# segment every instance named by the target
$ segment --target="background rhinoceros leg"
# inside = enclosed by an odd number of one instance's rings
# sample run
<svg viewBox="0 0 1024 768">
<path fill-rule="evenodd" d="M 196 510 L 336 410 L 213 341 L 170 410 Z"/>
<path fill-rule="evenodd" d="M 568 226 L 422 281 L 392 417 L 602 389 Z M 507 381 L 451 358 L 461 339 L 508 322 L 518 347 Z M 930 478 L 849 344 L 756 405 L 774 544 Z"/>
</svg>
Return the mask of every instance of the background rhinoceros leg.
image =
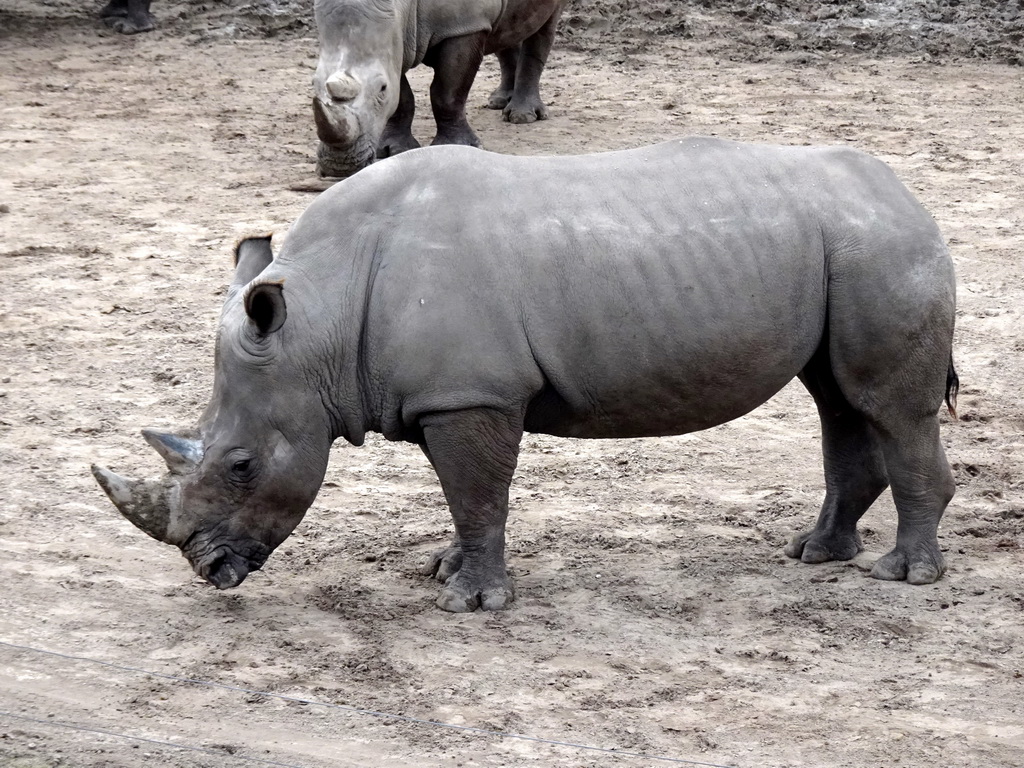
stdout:
<svg viewBox="0 0 1024 768">
<path fill-rule="evenodd" d="M 513 96 L 520 50 L 521 46 L 498 51 L 496 55 L 499 61 L 501 73 L 500 85 L 490 95 L 487 107 L 491 109 L 504 109 Z"/>
<path fill-rule="evenodd" d="M 818 563 L 836 560 L 849 560 L 858 554 L 863 548 L 856 526 L 858 521 L 889 484 L 882 448 L 877 434 L 865 416 L 854 409 L 839 389 L 831 370 L 826 339 L 812 360 L 800 374 L 800 379 L 815 399 L 822 425 L 822 442 L 826 495 L 814 529 L 795 535 L 785 549 L 785 553 L 806 563 Z"/>
<path fill-rule="evenodd" d="M 556 11 L 534 35 L 526 39 L 521 45 L 518 53 L 513 93 L 511 98 L 503 110 L 503 116 L 506 121 L 517 124 L 530 123 L 548 118 L 548 111 L 540 96 L 539 88 L 540 78 L 553 43 L 557 24 L 562 12 L 562 4 Z"/>
<path fill-rule="evenodd" d="M 151 0 L 111 0 L 100 12 L 100 16 L 109 27 L 122 34 L 132 34 L 149 31 L 155 28 L 155 19 L 150 12 Z"/>
<path fill-rule="evenodd" d="M 377 158 L 386 158 L 421 146 L 412 133 L 412 127 L 415 110 L 415 97 L 404 73 L 400 81 L 400 94 L 398 107 L 386 125 L 377 152 Z"/>
<path fill-rule="evenodd" d="M 469 93 L 482 60 L 486 33 L 478 33 L 444 40 L 432 48 L 424 62 L 435 69 L 430 89 L 430 97 L 437 128 L 433 144 L 456 144 L 480 147 L 480 141 L 468 123 L 465 109 Z"/>
<path fill-rule="evenodd" d="M 421 419 L 426 450 L 443 488 L 455 524 L 456 539 L 452 547 L 431 559 L 439 568 L 456 569 L 448 578 L 437 601 L 438 606 L 451 612 L 468 612 L 480 607 L 487 611 L 506 608 L 513 598 L 513 586 L 506 569 L 504 554 L 509 488 L 516 466 L 523 429 L 522 420 L 490 409 L 473 409 L 463 411 L 431 414 Z"/>
</svg>

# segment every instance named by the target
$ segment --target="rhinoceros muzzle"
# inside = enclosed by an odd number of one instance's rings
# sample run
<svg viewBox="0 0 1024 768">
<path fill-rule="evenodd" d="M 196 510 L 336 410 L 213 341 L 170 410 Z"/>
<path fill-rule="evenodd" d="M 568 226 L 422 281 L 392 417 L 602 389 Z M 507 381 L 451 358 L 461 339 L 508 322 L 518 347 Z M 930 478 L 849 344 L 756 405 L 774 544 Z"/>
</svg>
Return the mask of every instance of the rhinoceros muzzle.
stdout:
<svg viewBox="0 0 1024 768">
<path fill-rule="evenodd" d="M 218 589 L 227 589 L 235 587 L 242 583 L 249 573 L 260 568 L 263 563 L 243 557 L 227 547 L 219 547 L 209 556 L 199 561 L 192 561 L 192 567 L 197 574 Z"/>
<path fill-rule="evenodd" d="M 242 583 L 249 573 L 258 570 L 263 566 L 270 554 L 270 548 L 257 541 L 249 539 L 243 541 L 201 545 L 206 536 L 197 532 L 181 547 L 184 554 L 189 561 L 195 573 L 218 589 L 229 589 Z"/>
</svg>

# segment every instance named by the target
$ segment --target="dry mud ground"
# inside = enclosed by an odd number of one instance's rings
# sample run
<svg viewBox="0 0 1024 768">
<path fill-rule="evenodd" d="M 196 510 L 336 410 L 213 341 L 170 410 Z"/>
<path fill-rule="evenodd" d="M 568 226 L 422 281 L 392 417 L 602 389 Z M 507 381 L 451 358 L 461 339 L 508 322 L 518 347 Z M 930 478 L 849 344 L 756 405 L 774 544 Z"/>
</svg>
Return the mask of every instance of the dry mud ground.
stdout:
<svg viewBox="0 0 1024 768">
<path fill-rule="evenodd" d="M 1024 158 L 1021 70 L 1007 66 L 829 54 L 814 59 L 771 54 L 757 64 L 710 55 L 685 41 L 652 43 L 632 54 L 556 52 L 545 81 L 553 119 L 535 126 L 509 126 L 481 106 L 497 75 L 492 61 L 474 91 L 471 119 L 489 149 L 525 154 L 570 153 L 634 146 L 691 133 L 791 143 L 845 143 L 884 157 L 920 196 L 949 239 L 960 277 L 956 357 L 963 386 L 958 423 L 944 418 L 943 436 L 960 487 L 940 530 L 951 571 L 932 587 L 875 582 L 864 571 L 893 544 L 896 516 L 887 497 L 863 521 L 867 551 L 853 562 L 806 567 L 781 555 L 788 535 L 812 523 L 823 495 L 817 421 L 810 398 L 795 384 L 748 417 L 705 433 L 662 440 L 589 442 L 528 437 L 514 487 L 509 542 L 519 599 L 507 613 L 448 615 L 433 607 L 437 586 L 416 572 L 426 553 L 445 541 L 451 528 L 439 488 L 418 449 L 374 439 L 363 449 L 337 445 L 323 492 L 293 537 L 239 589 L 222 593 L 195 580 L 178 552 L 152 541 L 119 517 L 88 474 L 90 460 L 130 474 L 157 475 L 162 464 L 137 435 L 141 427 L 191 424 L 205 403 L 211 386 L 213 332 L 237 236 L 286 227 L 312 198 L 287 187 L 311 176 L 313 139 L 307 91 L 316 49 L 311 39 L 240 41 L 176 36 L 169 30 L 124 40 L 80 22 L 0 38 L 0 507 L 0 766 L 242 766 L 260 760 L 296 766 L 649 766 L 659 756 L 727 766 L 1018 766 L 1024 763 L 1024 523 L 1022 181 Z M 163 673 L 401 715 L 649 755 L 630 757 L 431 726 L 179 682 L 13 648 L 14 643 Z M 145 742 L 66 728 L 66 724 L 154 740 Z M 422 111 L 428 72 L 414 77 Z M 189 753 L 153 741 L 211 750 Z"/>
</svg>

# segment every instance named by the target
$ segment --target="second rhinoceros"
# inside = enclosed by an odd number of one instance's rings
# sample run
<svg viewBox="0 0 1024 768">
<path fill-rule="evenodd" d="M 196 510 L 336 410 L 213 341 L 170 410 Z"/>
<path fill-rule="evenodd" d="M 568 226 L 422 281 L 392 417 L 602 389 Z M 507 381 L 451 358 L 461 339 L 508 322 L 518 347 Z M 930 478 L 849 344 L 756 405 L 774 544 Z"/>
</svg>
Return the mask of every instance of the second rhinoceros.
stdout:
<svg viewBox="0 0 1024 768">
<path fill-rule="evenodd" d="M 501 109 L 509 122 L 524 123 L 548 117 L 539 92 L 539 80 L 553 41 L 557 24 L 567 0 L 315 0 L 315 15 L 320 43 L 319 59 L 314 78 L 313 111 L 319 139 L 318 169 L 322 176 L 348 177 L 378 157 L 387 157 L 420 146 L 412 134 L 415 100 L 405 72 L 421 63 L 435 69 L 430 95 L 437 131 L 433 144 L 480 145 L 466 118 L 465 105 L 483 55 L 496 52 L 501 66 L 501 82 L 488 101 L 490 108 Z"/>
<path fill-rule="evenodd" d="M 873 577 L 921 584 L 935 582 L 945 570 L 936 528 L 955 487 L 940 439 L 937 411 L 944 397 L 952 410 L 957 381 L 951 358 L 955 289 L 952 262 L 933 220 L 883 162 L 849 149 L 754 146 L 698 137 L 630 151 L 574 157 L 510 157 L 459 147 L 426 148 L 374 166 L 322 194 L 292 227 L 276 259 L 266 238 L 243 241 L 220 322 L 212 399 L 197 428 L 180 434 L 144 433 L 171 469 L 162 481 L 132 481 L 95 466 L 97 480 L 124 514 L 152 536 L 180 547 L 198 574 L 220 588 L 236 586 L 292 532 L 318 493 L 335 438 L 361 445 L 368 430 L 420 445 L 440 479 L 455 525 L 454 542 L 431 559 L 427 569 L 445 583 L 437 603 L 449 611 L 505 608 L 514 595 L 504 556 L 509 488 L 524 430 L 579 439 L 678 435 L 718 425 L 752 411 L 797 376 L 813 396 L 821 418 L 826 494 L 816 526 L 792 539 L 786 554 L 813 563 L 851 558 L 862 549 L 856 522 L 888 485 L 900 518 L 894 549 L 874 563 Z"/>
</svg>

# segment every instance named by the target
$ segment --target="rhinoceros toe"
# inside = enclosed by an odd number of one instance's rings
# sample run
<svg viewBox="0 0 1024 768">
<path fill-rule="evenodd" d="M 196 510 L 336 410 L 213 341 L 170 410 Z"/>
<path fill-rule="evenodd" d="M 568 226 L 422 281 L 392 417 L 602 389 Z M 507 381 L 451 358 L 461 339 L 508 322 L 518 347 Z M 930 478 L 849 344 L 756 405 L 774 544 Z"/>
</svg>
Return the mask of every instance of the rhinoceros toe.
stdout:
<svg viewBox="0 0 1024 768">
<path fill-rule="evenodd" d="M 510 578 L 506 575 L 490 579 L 485 583 L 467 576 L 464 571 L 460 571 L 448 580 L 435 603 L 444 610 L 458 613 L 474 611 L 478 608 L 488 611 L 502 610 L 508 608 L 514 598 L 514 592 Z"/>
<path fill-rule="evenodd" d="M 906 580 L 909 584 L 922 585 L 934 583 L 942 576 L 946 569 L 944 557 L 937 549 L 931 552 L 931 547 L 909 552 L 898 547 L 877 560 L 870 573 L 873 578 L 891 581 Z"/>
</svg>

